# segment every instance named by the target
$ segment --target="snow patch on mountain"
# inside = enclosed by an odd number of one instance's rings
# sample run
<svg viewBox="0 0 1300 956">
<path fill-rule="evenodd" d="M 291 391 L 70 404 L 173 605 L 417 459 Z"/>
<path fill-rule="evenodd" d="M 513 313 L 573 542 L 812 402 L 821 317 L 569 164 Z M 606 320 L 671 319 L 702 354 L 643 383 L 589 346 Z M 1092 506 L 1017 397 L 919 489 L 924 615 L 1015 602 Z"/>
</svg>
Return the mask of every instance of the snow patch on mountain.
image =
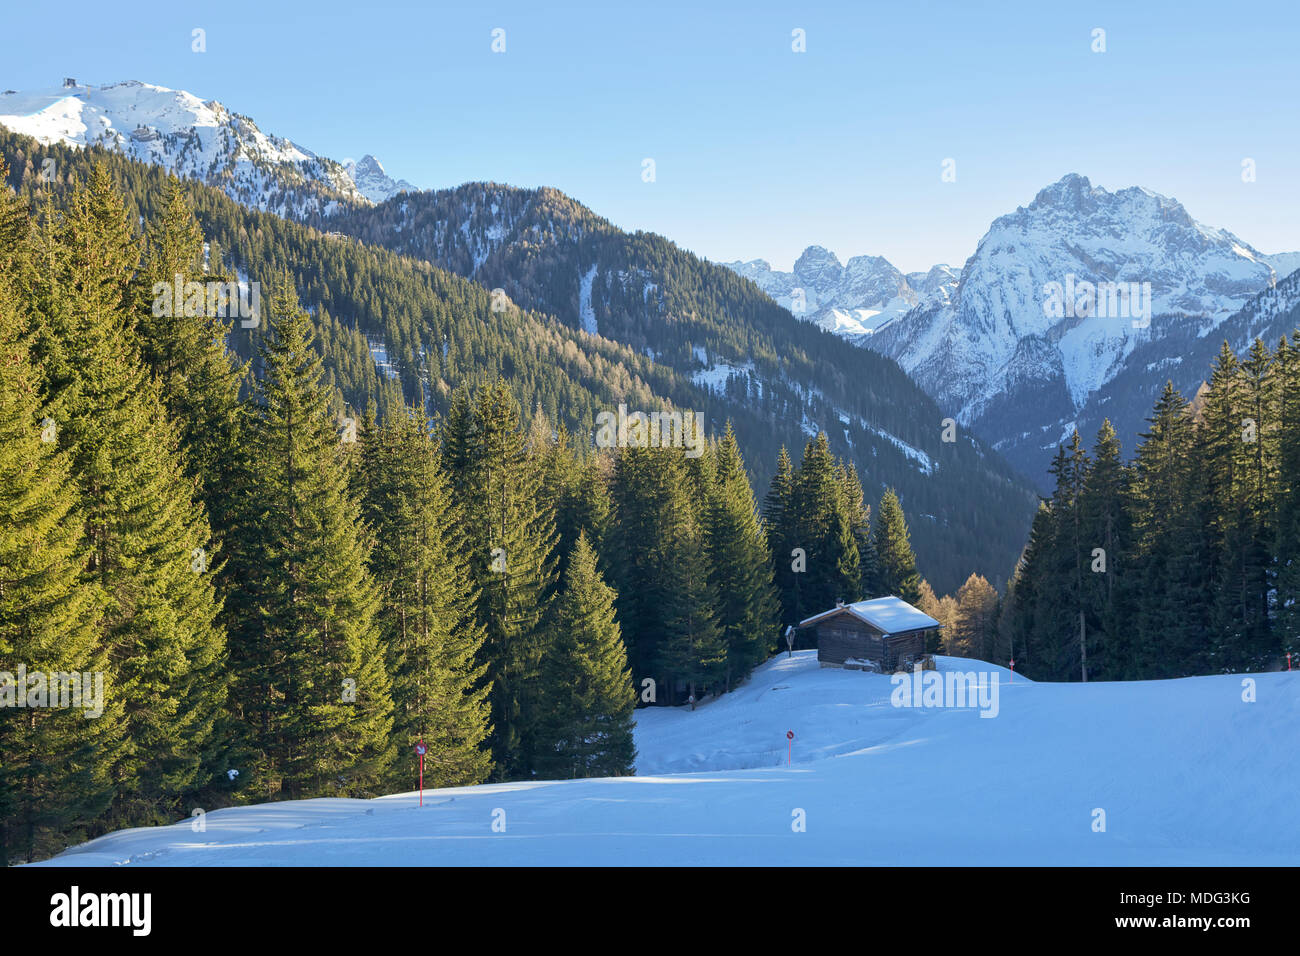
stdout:
<svg viewBox="0 0 1300 956">
<path fill-rule="evenodd" d="M 928 454 L 888 432 L 868 425 L 871 431 L 890 442 L 917 465 L 918 469 L 927 475 L 932 475 L 937 465 Z"/>
<path fill-rule="evenodd" d="M 753 371 L 754 367 L 752 363 L 747 363 L 742 366 L 719 361 L 693 373 L 691 377 L 695 384 L 715 394 L 725 394 L 726 385 L 733 376 L 741 376 L 750 375 Z M 761 391 L 761 380 L 755 377 L 755 381 Z M 703 353 L 703 349 L 699 349 L 699 353 Z"/>
<path fill-rule="evenodd" d="M 753 386 L 760 400 L 764 393 L 763 376 L 755 374 L 754 363 L 735 364 L 723 361 L 707 362 L 704 350 L 696 346 L 696 356 L 706 367 L 696 371 L 691 376 L 693 383 L 715 394 L 722 395 L 733 377 L 740 377 Z M 938 464 L 926 452 L 904 441 L 893 434 L 866 421 L 860 416 L 852 414 L 836 406 L 831 410 L 843 427 L 846 443 L 853 444 L 848 426 L 852 426 L 875 435 L 888 442 L 912 462 L 922 474 L 932 475 Z M 813 438 L 822 429 L 805 412 L 801 425 L 804 433 Z M 819 390 L 809 389 L 805 397 L 815 395 L 824 401 L 824 396 Z"/>
<path fill-rule="evenodd" d="M 398 371 L 395 364 L 389 360 L 386 342 L 381 338 L 377 340 L 371 336 L 367 336 L 367 344 L 378 371 L 387 378 L 392 379 L 398 378 Z"/>
<path fill-rule="evenodd" d="M 1210 336 L 1253 295 L 1276 284 L 1280 270 L 1300 261 L 1288 253 L 1268 257 L 1228 231 L 1196 222 L 1176 200 L 1136 187 L 1109 192 L 1072 173 L 1041 191 L 1030 204 L 996 220 L 978 245 L 946 302 L 930 299 L 859 342 L 896 359 L 940 405 L 965 425 L 973 425 L 1031 475 L 1043 467 L 1040 441 L 1023 455 L 1014 453 L 1015 433 L 1056 431 L 1077 418 L 1103 387 L 1125 373 L 1136 350 L 1143 349 L 1142 366 L 1148 365 L 1151 345 L 1167 337 Z M 1065 289 L 1121 287 L 1140 293 L 1128 304 L 1149 303 L 1145 314 L 1116 308 L 1099 290 L 1090 309 L 1081 291 L 1063 313 L 1050 302 L 1052 284 Z"/>
<path fill-rule="evenodd" d="M 820 246 L 809 246 L 800 256 L 790 273 L 773 270 L 766 260 L 724 263 L 725 267 L 753 281 L 773 299 L 796 315 L 855 342 L 876 332 L 921 303 L 947 303 L 957 282 L 958 274 L 946 265 L 937 265 L 927 272 L 904 274 L 885 259 L 878 256 L 854 256 L 843 266 L 832 252 Z"/>
<path fill-rule="evenodd" d="M 582 276 L 579 291 L 579 316 L 582 329 L 589 334 L 598 335 L 598 324 L 592 304 L 592 288 L 597 272 L 597 267 L 594 263 L 587 272 Z"/>
<path fill-rule="evenodd" d="M 0 125 L 48 144 L 61 143 L 75 147 L 100 146 L 219 188 L 241 204 L 287 216 L 302 216 L 316 211 L 328 215 L 342 203 L 371 203 L 388 189 L 411 188 L 410 184 L 389 179 L 378 162 L 369 156 L 349 167 L 315 153 L 287 139 L 263 132 L 251 118 L 234 112 L 215 100 L 204 100 L 188 92 L 136 81 L 126 81 L 100 86 L 73 83 L 42 89 L 0 93 Z"/>
<path fill-rule="evenodd" d="M 1279 280 L 1288 277 L 1300 268 L 1300 252 L 1285 252 L 1263 256 L 1265 260 L 1273 267 Z"/>
<path fill-rule="evenodd" d="M 382 165 L 374 156 L 367 154 L 359 161 L 345 161 L 344 169 L 360 193 L 371 202 L 378 203 L 385 201 L 404 191 L 416 191 L 416 187 L 405 180 L 396 180 L 389 176 Z"/>
</svg>

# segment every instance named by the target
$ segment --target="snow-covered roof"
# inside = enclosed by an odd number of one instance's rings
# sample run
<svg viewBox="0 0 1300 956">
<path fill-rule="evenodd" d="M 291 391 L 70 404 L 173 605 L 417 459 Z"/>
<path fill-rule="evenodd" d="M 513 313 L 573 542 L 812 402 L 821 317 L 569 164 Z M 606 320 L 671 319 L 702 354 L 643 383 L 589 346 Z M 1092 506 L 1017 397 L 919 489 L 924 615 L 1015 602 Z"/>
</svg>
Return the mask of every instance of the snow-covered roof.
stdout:
<svg viewBox="0 0 1300 956">
<path fill-rule="evenodd" d="M 849 613 L 887 635 L 942 626 L 938 621 L 896 596 L 890 596 L 843 605 L 801 621 L 799 627 L 806 627 L 828 617 L 842 613 Z"/>
</svg>

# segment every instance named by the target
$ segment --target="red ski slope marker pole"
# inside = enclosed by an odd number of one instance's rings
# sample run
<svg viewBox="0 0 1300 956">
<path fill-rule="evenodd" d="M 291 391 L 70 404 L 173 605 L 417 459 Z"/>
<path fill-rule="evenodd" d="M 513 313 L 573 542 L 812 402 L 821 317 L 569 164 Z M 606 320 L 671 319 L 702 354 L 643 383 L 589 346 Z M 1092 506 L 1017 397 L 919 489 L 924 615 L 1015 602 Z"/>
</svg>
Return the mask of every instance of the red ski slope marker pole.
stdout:
<svg viewBox="0 0 1300 956">
<path fill-rule="evenodd" d="M 1014 661 L 1013 657 L 1010 661 L 1010 665 L 1011 675 L 1009 680 L 1010 684 L 1014 682 Z"/>
<path fill-rule="evenodd" d="M 427 746 L 422 739 L 415 745 L 415 751 L 419 758 L 419 792 L 420 790 L 419 804 L 422 808 L 423 784 L 423 771 L 424 757 L 427 750 Z"/>
<path fill-rule="evenodd" d="M 792 754 L 792 743 L 794 736 L 794 732 L 791 730 L 787 731 L 788 749 L 788 766 L 791 766 Z"/>
</svg>

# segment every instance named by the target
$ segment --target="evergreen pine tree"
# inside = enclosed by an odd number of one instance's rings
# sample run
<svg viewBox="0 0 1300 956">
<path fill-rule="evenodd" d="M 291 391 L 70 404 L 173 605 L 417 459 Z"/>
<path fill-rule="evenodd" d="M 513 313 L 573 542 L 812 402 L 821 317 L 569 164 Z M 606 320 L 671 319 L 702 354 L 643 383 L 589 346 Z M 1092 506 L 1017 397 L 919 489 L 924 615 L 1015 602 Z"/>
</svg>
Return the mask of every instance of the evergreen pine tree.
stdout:
<svg viewBox="0 0 1300 956">
<path fill-rule="evenodd" d="M 13 298 L 0 277 L 0 673 L 0 777 L 0 866 L 41 857 L 62 848 L 64 839 L 85 830 L 111 804 L 113 756 L 121 746 L 122 706 L 115 688 L 107 678 L 107 650 L 100 642 L 102 597 L 94 583 L 83 578 L 82 526 L 67 452 L 58 452 L 39 412 L 38 378 L 19 334 Z M 46 683 L 50 674 L 75 674 L 80 700 L 72 700 L 71 689 Z M 30 701 L 28 678 L 41 674 L 43 689 Z M 99 674 L 102 712 L 94 715 L 95 674 Z M 25 706 L 41 703 L 42 695 L 51 706 Z"/>
<path fill-rule="evenodd" d="M 1280 653 L 1283 659 L 1288 652 L 1300 664 L 1300 350 L 1283 335 L 1275 355 L 1278 477 L 1273 510 L 1273 521 L 1275 530 L 1274 551 L 1276 563 L 1276 626 Z"/>
<path fill-rule="evenodd" d="M 1197 484 L 1209 470 L 1193 445 L 1194 432 L 1187 401 L 1167 382 L 1136 452 L 1128 506 L 1132 519 L 1132 547 L 1126 561 L 1126 580 L 1131 573 L 1136 592 L 1142 596 L 1134 613 L 1132 650 L 1120 664 L 1124 679 L 1184 676 L 1204 668 L 1211 647 L 1209 629 L 1211 558 L 1199 505 L 1203 493 Z"/>
<path fill-rule="evenodd" d="M 1207 487 L 1205 504 L 1210 517 L 1208 547 L 1213 549 L 1212 583 L 1213 597 L 1209 645 L 1204 650 L 1216 670 L 1250 669 L 1264 664 L 1270 646 L 1269 609 L 1273 503 L 1276 430 L 1271 399 L 1271 355 L 1257 340 L 1246 363 L 1240 363 L 1225 342 L 1217 358 L 1205 400 L 1197 436 L 1197 455 Z"/>
<path fill-rule="evenodd" d="M 874 541 L 880 569 L 880 586 L 884 594 L 897 596 L 914 605 L 920 598 L 920 580 L 902 508 L 895 491 L 891 488 L 886 490 L 881 500 L 874 525 Z"/>
<path fill-rule="evenodd" d="M 340 438 L 323 389 L 321 359 L 313 348 L 310 318 L 299 306 L 288 276 L 284 274 L 267 300 L 272 329 L 260 352 L 266 375 L 259 385 L 260 413 L 253 423 L 251 465 L 241 489 L 243 520 L 240 531 L 248 546 L 232 559 L 239 588 L 232 598 L 238 607 L 231 651 L 237 690 L 234 699 L 256 755 L 253 776 L 267 794 L 295 798 L 327 794 L 369 794 L 384 777 L 392 760 L 392 700 L 376 615 L 379 597 L 365 567 L 367 556 L 357 503 L 349 494 Z"/>
<path fill-rule="evenodd" d="M 679 688 L 698 698 L 708 685 L 720 689 L 725 681 L 726 648 L 717 619 L 718 596 L 710 579 L 698 490 L 678 449 L 630 447 L 621 449 L 616 461 L 612 495 L 614 501 L 611 566 L 621 627 L 637 687 L 648 677 L 655 681 L 657 703 L 676 703 Z"/>
<path fill-rule="evenodd" d="M 780 603 L 782 629 L 799 621 L 798 613 L 802 605 L 799 590 L 801 580 L 800 573 L 795 570 L 794 540 L 797 515 L 793 507 L 795 475 L 788 451 L 782 445 L 775 472 L 764 500 L 763 517 L 774 573 L 774 581 Z"/>
<path fill-rule="evenodd" d="M 1240 513 L 1233 588 L 1238 594 L 1240 642 L 1225 653 L 1225 664 L 1237 670 L 1257 670 L 1269 666 L 1277 658 L 1278 642 L 1272 628 L 1270 613 L 1275 581 L 1272 550 L 1276 537 L 1273 508 L 1278 480 L 1277 466 L 1279 433 L 1276 411 L 1279 388 L 1274 368 L 1274 357 L 1261 340 L 1256 339 L 1240 366 L 1243 413 L 1241 424 L 1242 483 L 1238 492 Z"/>
<path fill-rule="evenodd" d="M 475 595 L 468 550 L 459 536 L 447 485 L 427 418 L 422 410 L 412 406 L 405 415 L 379 429 L 370 417 L 362 447 L 368 479 L 362 511 L 375 536 L 368 566 L 381 595 L 377 619 L 394 701 L 393 735 L 398 755 L 395 782 L 409 782 L 410 753 L 421 738 L 426 744 L 425 779 L 432 786 L 462 786 L 483 782 L 490 774 L 488 689 L 485 685 L 486 664 L 477 662 L 485 636 L 474 616 Z"/>
<path fill-rule="evenodd" d="M 1050 641 L 1045 640 L 1042 619 L 1046 616 L 1050 621 L 1055 615 L 1054 595 L 1042 593 L 1041 582 L 1048 576 L 1045 569 L 1051 561 L 1053 541 L 1052 514 L 1046 502 L 1041 502 L 1031 526 L 1029 538 L 1009 584 L 1006 602 L 1007 613 L 1000 629 L 1005 645 L 1005 658 L 1008 667 L 1015 660 L 1014 670 L 1033 679 L 1048 679 L 1055 665 Z"/>
<path fill-rule="evenodd" d="M 632 730 L 636 697 L 614 609 L 614 594 L 596 568 L 596 555 L 580 530 L 572 552 L 568 559 L 563 586 L 555 605 L 552 625 L 555 641 L 542 667 L 542 682 L 551 698 L 540 727 L 536 767 L 539 776 L 566 778 L 630 775 L 635 757 Z"/>
<path fill-rule="evenodd" d="M 9 278 L 13 283 L 13 289 L 22 288 L 23 284 L 17 281 L 28 261 L 30 249 L 28 240 L 31 232 L 30 218 L 25 204 L 8 186 L 9 167 L 4 157 L 0 155 L 0 276 Z"/>
<path fill-rule="evenodd" d="M 542 477 L 529 453 L 526 436 L 521 430 L 517 403 L 502 379 L 481 388 L 472 404 L 466 394 L 456 397 L 442 430 L 443 459 L 454 493 L 460 503 L 462 533 L 471 557 L 471 571 L 478 594 L 477 619 L 486 631 L 481 661 L 487 663 L 490 692 L 494 773 L 500 780 L 531 776 L 536 749 L 535 730 L 548 702 L 537 677 L 550 639 L 545 616 L 554 591 L 554 515 L 542 499 Z"/>
<path fill-rule="evenodd" d="M 1125 645 L 1128 638 L 1128 622 L 1125 556 L 1130 539 L 1129 516 L 1125 506 L 1129 473 L 1122 459 L 1120 444 L 1110 421 L 1106 419 L 1099 430 L 1079 503 L 1082 547 L 1084 551 L 1083 602 L 1086 612 L 1088 667 L 1090 680 L 1112 679 L 1115 675 L 1115 662 L 1126 654 Z"/>
<path fill-rule="evenodd" d="M 582 485 L 587 473 L 572 447 L 568 430 L 562 425 L 554 431 L 539 407 L 530 426 L 528 441 L 529 453 L 541 473 L 540 501 L 545 509 L 555 515 L 556 544 L 554 554 L 557 584 L 563 577 L 569 556 L 580 533 L 593 518 L 584 507 L 591 502 L 583 497 L 584 490 L 593 491 L 592 485 Z"/>
<path fill-rule="evenodd" d="M 105 596 L 101 641 L 111 662 L 108 678 L 125 706 L 124 745 L 112 771 L 117 792 L 113 813 L 114 823 L 158 822 L 186 812 L 185 796 L 212 785 L 223 761 L 214 727 L 226 700 L 225 637 L 216 621 L 219 608 L 210 571 L 213 543 L 208 521 L 183 470 L 177 430 L 167 416 L 159 390 L 141 360 L 130 288 L 140 253 L 124 205 L 103 165 L 98 165 L 87 185 L 76 188 L 63 216 L 48 220 L 37 241 L 39 286 L 32 291 L 38 315 L 31 340 L 44 375 L 46 410 L 61 449 L 67 450 L 81 498 L 87 576 Z"/>
<path fill-rule="evenodd" d="M 580 464 L 576 483 L 567 496 L 562 506 L 562 513 L 568 533 L 572 535 L 574 529 L 586 533 L 588 540 L 601 560 L 601 548 L 605 542 L 611 518 L 612 505 L 609 486 L 612 478 L 613 462 L 612 456 L 606 454 L 588 455 Z"/>
<path fill-rule="evenodd" d="M 859 554 L 860 586 L 854 599 L 868 599 L 881 596 L 879 580 L 880 575 L 879 560 L 871 532 L 871 507 L 866 504 L 862 486 L 855 467 L 851 461 L 841 464 L 841 476 L 850 523 Z"/>
<path fill-rule="evenodd" d="M 1049 471 L 1056 483 L 1050 505 L 1053 544 L 1047 577 L 1039 581 L 1039 594 L 1053 596 L 1053 602 L 1040 605 L 1040 626 L 1046 627 L 1045 639 L 1052 650 L 1051 672 L 1053 679 L 1065 681 L 1081 680 L 1086 677 L 1087 659 L 1087 617 L 1084 606 L 1085 547 L 1081 500 L 1089 469 L 1089 463 L 1079 435 L 1075 429 L 1068 445 L 1060 445 Z M 1053 605 L 1056 610 L 1048 616 L 1048 608 Z"/>
<path fill-rule="evenodd" d="M 137 278 L 139 327 L 143 359 L 161 383 L 161 393 L 170 418 L 177 424 L 187 472 L 194 478 L 219 539 L 232 518 L 226 512 L 227 492 L 233 482 L 241 449 L 239 396 L 241 373 L 224 343 L 233 323 L 217 312 L 232 314 L 233 305 L 210 299 L 201 285 L 187 293 L 188 284 L 223 278 L 206 274 L 202 268 L 203 238 L 180 181 L 169 176 L 163 212 L 149 227 L 144 264 Z M 178 287 L 183 301 L 175 302 Z"/>
<path fill-rule="evenodd" d="M 859 599 L 862 580 L 861 564 L 853 520 L 845 494 L 842 475 L 831 454 L 826 436 L 820 434 L 807 444 L 795 481 L 791 509 L 796 516 L 793 546 L 806 550 L 807 570 L 802 574 L 796 593 L 800 603 L 795 608 L 798 621 L 834 607 L 838 601 L 851 602 Z"/>
<path fill-rule="evenodd" d="M 751 670 L 776 650 L 778 610 L 766 540 L 756 512 L 755 503 L 735 436 L 729 424 L 721 441 L 717 444 L 713 481 L 705 503 L 704 524 L 710 578 L 718 599 L 718 617 L 726 647 L 725 689 L 729 689 L 748 676 Z"/>
</svg>

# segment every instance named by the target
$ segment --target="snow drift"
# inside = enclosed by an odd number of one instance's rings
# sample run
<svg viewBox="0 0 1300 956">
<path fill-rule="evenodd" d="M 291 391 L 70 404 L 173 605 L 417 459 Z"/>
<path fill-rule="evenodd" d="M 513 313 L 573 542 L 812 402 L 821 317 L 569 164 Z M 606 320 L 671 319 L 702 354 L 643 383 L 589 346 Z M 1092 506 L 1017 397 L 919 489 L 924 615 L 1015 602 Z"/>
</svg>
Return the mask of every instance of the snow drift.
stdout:
<svg viewBox="0 0 1300 956">
<path fill-rule="evenodd" d="M 939 672 L 975 671 L 999 678 L 997 719 L 982 719 L 975 708 L 894 707 L 891 676 L 820 668 L 812 650 L 772 659 L 736 692 L 696 707 L 641 711 L 637 725 L 638 777 L 570 781 L 533 781 L 426 792 L 423 809 L 412 792 L 371 800 L 320 799 L 223 809 L 206 814 L 202 833 L 188 819 L 172 826 L 119 831 L 72 849 L 44 865 L 922 865 L 1294 865 L 1300 862 L 1300 830 L 1293 818 L 1300 766 L 1293 756 L 1300 718 L 1300 673 L 1231 675 L 1148 682 L 1071 684 L 1034 683 L 984 663 L 939 657 Z M 788 766 L 786 731 L 795 732 Z"/>
</svg>

